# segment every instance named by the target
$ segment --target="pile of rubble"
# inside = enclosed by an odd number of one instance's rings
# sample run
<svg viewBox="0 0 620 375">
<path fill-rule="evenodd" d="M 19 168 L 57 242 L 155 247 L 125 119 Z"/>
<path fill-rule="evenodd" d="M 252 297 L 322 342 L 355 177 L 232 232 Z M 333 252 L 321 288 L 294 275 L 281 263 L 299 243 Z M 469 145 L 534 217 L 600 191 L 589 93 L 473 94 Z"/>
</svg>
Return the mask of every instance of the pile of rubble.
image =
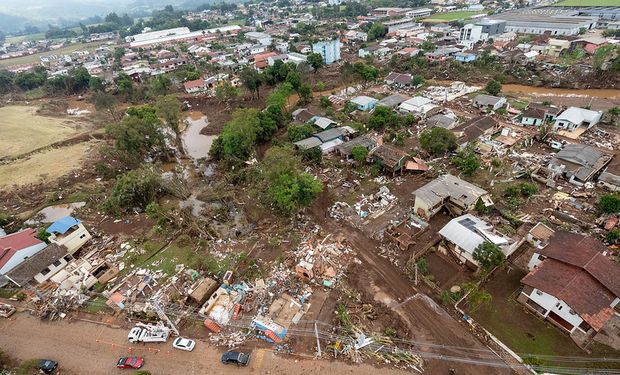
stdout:
<svg viewBox="0 0 620 375">
<path fill-rule="evenodd" d="M 211 333 L 209 336 L 209 341 L 212 345 L 219 346 L 225 346 L 228 348 L 237 348 L 243 344 L 250 334 L 237 331 L 234 332 L 222 333 Z"/>
<path fill-rule="evenodd" d="M 329 216 L 338 221 L 342 220 L 346 218 L 351 218 L 355 215 L 361 219 L 371 218 L 375 218 L 381 215 L 392 207 L 398 201 L 397 197 L 392 194 L 387 186 L 381 186 L 378 192 L 367 196 L 366 195 L 362 195 L 359 201 L 352 206 L 345 202 L 335 202 L 328 210 Z M 359 220 L 349 220 L 354 226 L 359 227 L 360 223 Z"/>
</svg>

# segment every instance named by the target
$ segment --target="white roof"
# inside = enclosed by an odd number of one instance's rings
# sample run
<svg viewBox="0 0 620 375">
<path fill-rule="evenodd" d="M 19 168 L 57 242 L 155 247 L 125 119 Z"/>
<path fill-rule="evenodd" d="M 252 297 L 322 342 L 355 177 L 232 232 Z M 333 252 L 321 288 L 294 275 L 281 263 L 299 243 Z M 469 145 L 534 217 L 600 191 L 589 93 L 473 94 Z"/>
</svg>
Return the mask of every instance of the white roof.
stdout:
<svg viewBox="0 0 620 375">
<path fill-rule="evenodd" d="M 421 107 L 432 102 L 432 100 L 421 96 L 416 96 L 403 102 L 403 104 L 407 103 L 406 104 L 418 107 Z"/>
<path fill-rule="evenodd" d="M 537 51 L 528 51 L 530 52 L 525 52 L 524 55 L 528 58 L 533 58 L 539 55 L 539 52 Z"/>
<path fill-rule="evenodd" d="M 323 153 L 327 153 L 332 151 L 333 150 L 338 146 L 343 143 L 344 143 L 344 141 L 340 139 L 335 139 L 324 143 L 320 145 L 320 147 Z"/>
<path fill-rule="evenodd" d="M 510 255 L 509 248 L 504 246 L 510 243 L 510 239 L 503 236 L 497 233 L 493 233 L 493 227 L 485 221 L 470 214 L 467 214 L 453 219 L 439 231 L 440 235 L 463 250 L 463 256 L 474 264 L 478 264 L 473 258 L 473 252 L 479 245 L 487 241 L 499 246 L 506 256 Z"/>
<path fill-rule="evenodd" d="M 324 130 L 328 128 L 330 125 L 335 124 L 335 121 L 332 120 L 328 118 L 319 116 L 316 116 L 315 118 L 314 125 L 315 125 Z"/>
<path fill-rule="evenodd" d="M 575 107 L 569 107 L 556 118 L 556 120 L 565 120 L 570 122 L 574 124 L 580 124 L 585 121 L 588 122 L 597 122 L 600 118 L 601 114 L 602 113 L 586 109 Z"/>
</svg>

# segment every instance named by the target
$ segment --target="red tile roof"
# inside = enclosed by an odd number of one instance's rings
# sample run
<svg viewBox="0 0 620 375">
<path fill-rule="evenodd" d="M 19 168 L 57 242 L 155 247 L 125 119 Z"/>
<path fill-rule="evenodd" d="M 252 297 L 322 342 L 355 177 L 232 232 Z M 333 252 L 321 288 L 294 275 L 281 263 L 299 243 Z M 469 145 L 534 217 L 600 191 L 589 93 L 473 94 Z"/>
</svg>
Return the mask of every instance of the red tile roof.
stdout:
<svg viewBox="0 0 620 375">
<path fill-rule="evenodd" d="M 607 258 L 601 253 L 608 249 L 597 240 L 574 233 L 558 231 L 551 237 L 549 245 L 539 252 L 547 258 L 520 281 L 524 284 L 536 288 L 565 302 L 591 326 L 598 332 L 614 313 L 610 306 L 616 297 L 620 297 L 620 267 Z"/>
<path fill-rule="evenodd" d="M 36 245 L 43 244 L 43 242 L 36 238 L 36 229 L 29 228 L 15 233 L 0 237 L 0 269 L 19 251 Z"/>
<path fill-rule="evenodd" d="M 189 89 L 199 87 L 203 87 L 205 83 L 204 81 L 205 80 L 201 78 L 196 80 L 186 82 L 184 83 L 184 87 L 186 90 Z"/>
<path fill-rule="evenodd" d="M 268 52 L 256 54 L 251 56 L 252 60 L 253 58 L 255 62 L 266 60 L 270 57 L 277 56 L 277 53 L 270 51 L 272 52 Z"/>
</svg>

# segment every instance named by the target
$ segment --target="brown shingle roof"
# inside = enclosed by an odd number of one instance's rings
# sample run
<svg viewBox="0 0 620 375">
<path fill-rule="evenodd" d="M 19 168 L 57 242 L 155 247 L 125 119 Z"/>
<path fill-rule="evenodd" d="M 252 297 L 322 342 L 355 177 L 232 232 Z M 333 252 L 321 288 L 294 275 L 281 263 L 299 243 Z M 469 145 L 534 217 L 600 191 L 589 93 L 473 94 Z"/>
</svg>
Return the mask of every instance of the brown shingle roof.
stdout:
<svg viewBox="0 0 620 375">
<path fill-rule="evenodd" d="M 459 133 L 464 133 L 460 139 L 468 142 L 478 138 L 482 135 L 486 133 L 490 130 L 498 125 L 498 122 L 489 116 L 482 116 L 470 120 L 464 123 L 453 129 L 454 132 Z"/>
<path fill-rule="evenodd" d="M 6 274 L 6 276 L 20 285 L 23 285 L 33 279 L 35 275 L 36 275 L 55 262 L 64 257 L 67 253 L 67 248 L 56 244 L 49 244 L 46 248 L 25 260 Z"/>
</svg>

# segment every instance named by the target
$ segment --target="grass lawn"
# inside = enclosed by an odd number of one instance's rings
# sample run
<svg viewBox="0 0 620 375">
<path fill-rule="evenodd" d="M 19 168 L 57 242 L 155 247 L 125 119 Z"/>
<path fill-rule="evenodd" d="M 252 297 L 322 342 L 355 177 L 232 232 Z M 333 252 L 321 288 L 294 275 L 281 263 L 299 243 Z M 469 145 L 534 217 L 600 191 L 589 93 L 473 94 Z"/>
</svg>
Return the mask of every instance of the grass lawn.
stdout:
<svg viewBox="0 0 620 375">
<path fill-rule="evenodd" d="M 475 15 L 480 14 L 484 14 L 484 12 L 476 11 L 457 11 L 453 12 L 436 13 L 426 19 L 432 20 L 455 21 L 461 19 L 467 19 Z"/>
<path fill-rule="evenodd" d="M 471 314 L 474 319 L 512 349 L 523 357 L 535 357 L 543 360 L 544 365 L 574 367 L 574 363 L 563 363 L 560 358 L 551 360 L 540 356 L 567 356 L 591 358 L 608 357 L 618 357 L 618 353 L 603 345 L 595 344 L 588 348 L 593 352 L 588 353 L 579 348 L 570 337 L 554 326 L 536 317 L 533 313 L 529 313 L 523 306 L 516 301 L 515 296 L 520 286 L 520 280 L 526 273 L 515 268 L 509 271 L 503 270 L 494 274 L 490 282 L 482 287 L 492 295 L 492 301 Z M 591 361 L 587 363 L 587 367 L 610 368 L 620 368 L 620 363 Z"/>
<path fill-rule="evenodd" d="M 110 307 L 105 304 L 107 300 L 106 298 L 102 296 L 98 296 L 93 300 L 88 302 L 88 303 L 83 310 L 85 312 L 92 314 L 96 314 L 100 312 L 113 312 L 113 311 Z"/>
<path fill-rule="evenodd" d="M 52 181 L 78 168 L 82 165 L 82 160 L 87 154 L 94 142 L 85 142 L 66 147 L 52 149 L 36 153 L 25 159 L 19 159 L 8 164 L 0 165 L 0 189 L 23 186 L 28 184 Z"/>
<path fill-rule="evenodd" d="M 38 34 L 33 34 L 18 36 L 6 38 L 6 42 L 16 44 L 21 43 L 27 41 L 32 41 L 45 39 L 45 33 L 36 33 Z"/>
<path fill-rule="evenodd" d="M 77 43 L 66 46 L 58 49 L 26 56 L 19 57 L 10 59 L 0 60 L 0 67 L 8 67 L 16 65 L 39 63 L 41 56 L 56 55 L 69 54 L 75 51 L 81 50 L 85 50 L 91 52 L 96 50 L 100 46 L 107 42 L 93 42 L 91 43 Z"/>
<path fill-rule="evenodd" d="M 554 6 L 584 6 L 582 7 L 589 6 L 620 6 L 620 0 L 564 0 L 551 5 Z"/>
<path fill-rule="evenodd" d="M 0 158 L 5 157 L 15 157 L 46 146 L 55 142 L 61 141 L 75 135 L 79 132 L 75 125 L 69 124 L 66 120 L 59 118 L 41 116 L 36 113 L 37 108 L 29 106 L 8 106 L 0 108 L 0 132 L 3 134 L 0 138 Z"/>
<path fill-rule="evenodd" d="M 521 100 L 514 99 L 512 98 L 508 98 L 507 101 L 509 102 L 510 106 L 518 110 L 523 110 L 527 107 L 528 103 Z"/>
</svg>

